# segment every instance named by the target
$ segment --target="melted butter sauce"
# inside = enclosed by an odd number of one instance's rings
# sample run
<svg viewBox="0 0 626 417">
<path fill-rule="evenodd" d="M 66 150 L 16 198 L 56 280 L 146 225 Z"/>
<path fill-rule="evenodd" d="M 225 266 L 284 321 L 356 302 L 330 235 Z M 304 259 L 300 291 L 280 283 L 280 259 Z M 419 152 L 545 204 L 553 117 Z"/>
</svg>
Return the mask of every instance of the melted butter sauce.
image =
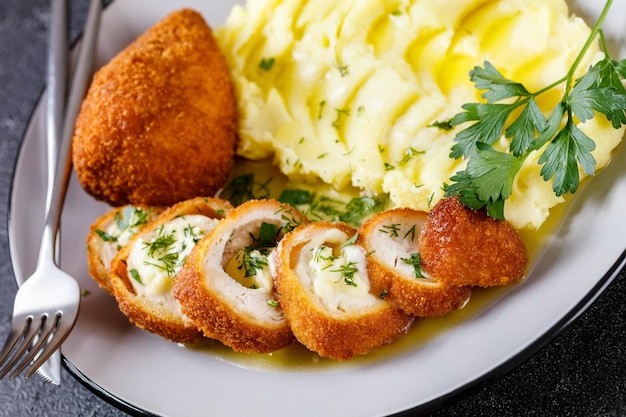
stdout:
<svg viewBox="0 0 626 417">
<path fill-rule="evenodd" d="M 470 298 L 463 308 L 440 317 L 430 318 L 416 318 L 397 339 L 363 356 L 357 356 L 347 361 L 339 361 L 321 357 L 296 341 L 292 344 L 275 352 L 264 354 L 249 354 L 239 353 L 215 340 L 206 340 L 184 347 L 236 366 L 259 371 L 278 371 L 321 370 L 346 368 L 381 362 L 418 350 L 442 336 L 449 330 L 468 322 L 498 301 L 514 286 L 524 284 L 522 280 L 507 286 L 490 288 L 474 288 Z M 261 193 L 268 194 L 258 196 L 276 198 L 284 188 L 296 188 L 328 193 L 335 198 L 342 198 L 337 192 L 322 185 L 291 182 L 267 161 L 256 162 L 239 160 L 232 172 L 231 178 L 251 173 L 255 174 L 255 181 Z M 537 230 L 525 229 L 519 232 L 527 250 L 528 258 L 527 275 L 530 273 L 562 222 L 568 206 L 567 202 L 554 207 L 546 222 Z M 346 199 L 359 195 L 355 190 L 350 190 L 342 195 Z"/>
<path fill-rule="evenodd" d="M 237 352 L 215 340 L 204 340 L 192 345 L 185 345 L 185 348 L 193 350 L 239 367 L 260 371 L 277 371 L 326 370 L 347 368 L 382 362 L 406 354 L 426 345 L 450 329 L 462 324 L 486 309 L 490 305 L 499 299 L 499 295 L 511 287 L 502 287 L 490 289 L 477 289 L 473 291 L 470 299 L 464 308 L 436 318 L 416 318 L 410 325 L 404 334 L 399 335 L 397 339 L 363 356 L 356 356 L 347 361 L 339 361 L 321 357 L 296 341 L 285 348 L 266 354 L 246 354 Z"/>
</svg>

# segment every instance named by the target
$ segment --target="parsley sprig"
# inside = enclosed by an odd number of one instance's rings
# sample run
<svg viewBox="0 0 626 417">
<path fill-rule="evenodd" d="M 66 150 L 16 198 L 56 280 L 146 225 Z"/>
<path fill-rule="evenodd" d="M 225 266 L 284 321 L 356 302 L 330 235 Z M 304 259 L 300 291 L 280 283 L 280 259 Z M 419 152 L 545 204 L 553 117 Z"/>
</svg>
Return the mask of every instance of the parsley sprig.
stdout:
<svg viewBox="0 0 626 417">
<path fill-rule="evenodd" d="M 405 258 L 400 258 L 403 262 L 414 267 L 414 273 L 416 278 L 426 278 L 422 271 L 421 262 L 421 257 L 419 253 L 413 253 L 409 256 Z"/>
<path fill-rule="evenodd" d="M 177 241 L 173 231 L 168 234 L 163 225 L 160 225 L 155 236 L 149 242 L 144 242 L 143 249 L 147 251 L 147 256 L 152 259 L 154 259 L 154 262 L 148 261 L 144 261 L 144 264 L 153 266 L 166 272 L 168 277 L 172 277 L 174 276 L 179 259 L 179 253 L 176 251 L 174 246 Z M 137 280 L 137 279 L 131 271 L 131 276 Z"/>
<path fill-rule="evenodd" d="M 352 226 L 357 227 L 372 215 L 388 207 L 389 203 L 389 195 L 355 197 L 348 200 L 332 197 L 307 190 L 298 188 L 294 189 L 290 188 L 283 189 L 280 194 L 272 194 L 269 185 L 274 178 L 270 177 L 263 182 L 256 181 L 254 173 L 248 173 L 236 177 L 229 181 L 221 192 L 219 196 L 230 201 L 235 207 L 246 201 L 253 199 L 275 198 L 282 203 L 286 203 L 296 208 L 313 221 L 327 220 L 344 222 Z M 291 216 L 284 216 L 285 223 L 282 231 L 286 233 L 300 224 Z M 410 147 L 406 154 L 414 155 L 418 153 Z"/>
<path fill-rule="evenodd" d="M 248 247 L 240 250 L 237 254 L 237 261 L 239 265 L 237 269 L 244 271 L 244 277 L 247 278 L 256 276 L 258 271 L 260 271 L 269 266 L 267 257 L 268 253 L 260 250 Z"/>
<path fill-rule="evenodd" d="M 465 170 L 458 172 L 449 179 L 454 183 L 445 185 L 445 196 L 458 196 L 463 204 L 475 209 L 486 207 L 489 216 L 504 220 L 504 203 L 511 195 L 515 178 L 525 160 L 535 151 L 542 151 L 537 163 L 542 165 L 540 174 L 545 181 L 552 180 L 554 194 L 558 196 L 576 192 L 579 185 L 579 168 L 587 175 L 595 174 L 596 161 L 591 153 L 595 148 L 595 142 L 579 129 L 577 124 L 592 119 L 596 113 L 603 114 L 616 130 L 626 123 L 626 90 L 621 82 L 626 76 L 626 60 L 616 61 L 609 56 L 601 26 L 613 1 L 608 0 L 590 35 L 565 76 L 536 92 L 531 92 L 520 83 L 506 78 L 488 61 L 470 71 L 470 79 L 478 90 L 483 90 L 484 103 L 467 103 L 462 106 L 463 111 L 448 121 L 434 123 L 438 128 L 452 127 L 467 123 L 472 123 L 456 135 L 449 157 L 457 159 L 462 157 L 468 159 Z M 605 57 L 591 67 L 581 78 L 575 79 L 575 73 L 583 57 L 598 36 Z M 546 118 L 537 105 L 536 97 L 564 84 L 563 96 Z M 503 134 L 508 140 L 509 146 L 508 152 L 497 151 L 492 145 L 501 139 Z"/>
<path fill-rule="evenodd" d="M 356 278 L 356 273 L 358 272 L 357 263 L 352 261 L 345 264 L 342 264 L 335 269 L 330 270 L 330 272 L 339 272 L 341 276 L 340 280 L 343 280 L 344 283 L 349 286 L 355 287 L 359 286 L 355 280 Z"/>
<path fill-rule="evenodd" d="M 270 192 L 268 185 L 272 181 L 272 177 L 268 178 L 265 182 L 261 183 L 255 180 L 254 174 L 251 173 L 238 176 L 229 181 L 218 196 L 231 202 L 235 207 L 247 201 L 253 199 L 269 198 Z"/>
<path fill-rule="evenodd" d="M 117 227 L 117 234 L 110 234 L 100 229 L 95 230 L 95 232 L 104 242 L 114 242 L 118 243 L 118 249 L 121 249 L 120 238 L 124 233 L 128 233 L 133 234 L 140 226 L 145 225 L 148 221 L 148 217 L 151 213 L 153 209 L 144 209 L 140 207 L 135 207 L 131 205 L 127 205 L 121 212 L 117 211 L 113 217 Z"/>
<path fill-rule="evenodd" d="M 317 221 L 319 220 L 340 221 L 348 224 L 357 227 L 369 217 L 374 214 L 384 209 L 388 204 L 388 196 L 364 197 L 355 197 L 346 202 L 341 200 L 310 192 L 306 190 L 298 189 L 285 189 L 278 198 L 279 201 L 289 204 L 301 210 L 309 219 Z"/>
<path fill-rule="evenodd" d="M 236 255 L 238 265 L 237 269 L 244 271 L 244 278 L 256 276 L 258 271 L 261 271 L 269 266 L 268 257 L 273 249 L 275 248 L 282 235 L 281 229 L 275 224 L 266 222 L 262 222 L 258 229 L 257 236 L 250 232 L 249 235 L 251 244 L 240 249 Z"/>
</svg>

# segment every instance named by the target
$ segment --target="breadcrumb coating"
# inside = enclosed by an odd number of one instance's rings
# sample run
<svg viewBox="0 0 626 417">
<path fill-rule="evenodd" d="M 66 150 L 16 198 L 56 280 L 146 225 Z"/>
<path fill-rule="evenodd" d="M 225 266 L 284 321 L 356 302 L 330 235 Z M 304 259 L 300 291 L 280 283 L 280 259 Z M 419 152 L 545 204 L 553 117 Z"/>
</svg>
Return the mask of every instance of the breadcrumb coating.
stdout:
<svg viewBox="0 0 626 417">
<path fill-rule="evenodd" d="M 113 295 L 113 290 L 110 283 L 109 278 L 111 262 L 124 245 L 119 240 L 117 236 L 113 237 L 103 237 L 101 234 L 119 221 L 128 222 L 129 220 L 123 218 L 126 206 L 112 209 L 100 217 L 90 226 L 90 230 L 86 238 L 87 250 L 87 259 L 90 276 L 97 282 L 99 286 Z M 149 222 L 154 220 L 164 209 L 160 207 L 134 206 L 134 209 L 139 209 L 144 211 L 146 216 L 144 224 L 137 227 L 138 231 Z"/>
<path fill-rule="evenodd" d="M 517 231 L 507 222 L 494 219 L 488 216 L 485 211 L 475 211 L 461 204 L 456 197 L 444 199 L 434 206 L 421 232 L 419 251 L 423 267 L 437 279 L 451 285 L 488 287 L 505 285 L 523 277 L 527 263 L 526 249 Z"/>
<path fill-rule="evenodd" d="M 431 276 L 416 262 L 411 260 L 411 256 L 419 253 L 418 243 L 421 235 L 421 230 L 428 217 L 427 213 L 408 208 L 397 208 L 380 212 L 371 218 L 359 228 L 358 243 L 362 245 L 368 254 L 367 265 L 373 294 L 385 294 L 385 299 L 408 314 L 421 317 L 439 316 L 462 307 L 470 297 L 471 288 L 466 286 L 461 287 L 445 283 Z M 420 277 L 413 271 L 417 269 L 425 277 Z"/>
<path fill-rule="evenodd" d="M 251 200 L 235 208 L 208 234 L 199 242 L 190 255 L 187 262 L 178 273 L 174 286 L 174 295 L 181 305 L 183 311 L 207 337 L 217 339 L 237 352 L 252 353 L 260 353 L 271 352 L 292 343 L 294 339 L 292 332 L 279 307 L 271 304 L 275 299 L 273 278 L 269 289 L 246 287 L 228 274 L 226 266 L 237 252 L 253 245 L 263 223 L 275 225 L 278 239 L 293 225 L 299 225 L 306 221 L 302 214 L 290 206 L 275 200 Z"/>
<path fill-rule="evenodd" d="M 329 229 L 337 228 L 351 237 L 356 234 L 356 230 L 342 223 L 317 222 L 297 228 L 282 239 L 276 253 L 276 285 L 279 300 L 295 336 L 300 343 L 321 356 L 345 361 L 356 355 L 363 355 L 397 338 L 404 332 L 411 321 L 410 317 L 377 296 L 370 295 L 372 301 L 358 308 L 349 308 L 331 309 L 319 299 L 320 295 L 312 292 L 306 282 L 311 278 L 298 275 L 298 262 L 302 262 L 303 248 L 311 237 L 323 233 Z"/>
<path fill-rule="evenodd" d="M 165 206 L 197 196 L 214 195 L 225 182 L 231 168 L 236 144 L 236 104 L 228 67 L 210 28 L 199 13 L 189 9 L 184 9 L 171 14 L 148 30 L 97 72 L 82 104 L 76 124 L 73 140 L 73 163 L 80 183 L 88 194 L 111 205 L 138 204 Z"/>
<path fill-rule="evenodd" d="M 127 262 L 135 242 L 142 238 L 143 234 L 150 233 L 154 230 L 181 216 L 188 215 L 200 214 L 210 218 L 221 219 L 233 208 L 227 201 L 216 198 L 207 198 L 197 197 L 179 203 L 170 207 L 132 237 L 130 241 L 121 249 L 112 261 L 109 281 L 120 310 L 127 316 L 130 321 L 140 328 L 159 335 L 164 338 L 179 343 L 191 343 L 199 340 L 203 337 L 202 333 L 188 317 L 181 313 L 180 306 L 170 293 L 153 297 L 137 293 L 134 289 L 129 274 Z"/>
</svg>

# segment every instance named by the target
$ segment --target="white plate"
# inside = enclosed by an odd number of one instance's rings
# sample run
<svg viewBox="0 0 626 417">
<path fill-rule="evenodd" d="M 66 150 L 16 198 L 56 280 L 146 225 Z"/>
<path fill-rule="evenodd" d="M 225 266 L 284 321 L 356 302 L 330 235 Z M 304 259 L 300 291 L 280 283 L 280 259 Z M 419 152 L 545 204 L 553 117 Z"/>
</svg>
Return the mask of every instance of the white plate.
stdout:
<svg viewBox="0 0 626 417">
<path fill-rule="evenodd" d="M 62 267 L 79 279 L 82 289 L 91 292 L 83 301 L 75 329 L 63 346 L 64 363 L 71 373 L 93 390 L 119 407 L 134 414 L 156 414 L 166 416 L 220 415 L 291 416 L 380 416 L 415 408 L 424 411 L 442 403 L 450 396 L 475 383 L 508 371 L 541 347 L 590 304 L 625 264 L 626 230 L 623 214 L 626 207 L 626 170 L 623 165 L 626 149 L 620 145 L 610 166 L 580 192 L 571 205 L 562 227 L 554 235 L 545 253 L 533 266 L 528 279 L 522 284 L 483 294 L 462 313 L 424 323 L 398 348 L 339 366 L 257 367 L 224 356 L 188 350 L 131 326 L 118 310 L 113 299 L 97 287 L 88 275 L 85 256 L 85 236 L 89 225 L 108 208 L 86 195 L 73 177 L 64 209 L 62 236 Z M 13 184 L 9 226 L 12 258 L 18 282 L 33 271 L 42 222 L 45 176 L 43 107 L 40 102 L 34 113 L 22 145 Z M 170 10 L 182 7 L 183 2 L 172 1 L 132 0 L 114 2 L 104 13 L 97 62 L 102 64 Z M 184 1 L 184 4 L 203 12 L 210 25 L 217 25 L 224 21 L 231 7 L 231 2 Z M 626 14 L 626 2 L 616 2 L 604 27 L 612 39 L 624 39 L 623 19 Z M 600 1 L 570 1 L 573 8 L 593 18 L 601 6 Z"/>
</svg>

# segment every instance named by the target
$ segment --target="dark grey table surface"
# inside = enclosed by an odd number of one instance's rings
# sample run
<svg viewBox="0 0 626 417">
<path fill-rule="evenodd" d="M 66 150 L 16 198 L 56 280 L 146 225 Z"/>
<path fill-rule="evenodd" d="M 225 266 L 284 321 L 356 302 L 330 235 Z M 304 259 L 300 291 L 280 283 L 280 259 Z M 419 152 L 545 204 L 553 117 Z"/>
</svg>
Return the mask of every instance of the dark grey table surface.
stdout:
<svg viewBox="0 0 626 417">
<path fill-rule="evenodd" d="M 433 416 L 626 416 L 626 270 L 622 270 L 614 281 L 580 317 L 530 358 L 503 375 L 484 381 L 461 395 L 451 399 Z M 50 0 L 1 0 L 0 6 L 0 343 L 8 332 L 16 286 L 11 268 L 7 230 L 9 207 L 9 196 L 15 163 L 30 114 L 44 88 L 46 45 Z M 0 380 L 0 416 L 122 416 L 126 414 L 95 395 L 63 369 L 63 385 L 55 386 L 44 382 L 38 376 L 27 380 Z M 88 6 L 88 0 L 70 0 L 69 7 L 70 38 L 76 39 L 85 20 Z M 198 415 L 210 415 L 210 403 L 205 410 L 199 410 Z"/>
</svg>

